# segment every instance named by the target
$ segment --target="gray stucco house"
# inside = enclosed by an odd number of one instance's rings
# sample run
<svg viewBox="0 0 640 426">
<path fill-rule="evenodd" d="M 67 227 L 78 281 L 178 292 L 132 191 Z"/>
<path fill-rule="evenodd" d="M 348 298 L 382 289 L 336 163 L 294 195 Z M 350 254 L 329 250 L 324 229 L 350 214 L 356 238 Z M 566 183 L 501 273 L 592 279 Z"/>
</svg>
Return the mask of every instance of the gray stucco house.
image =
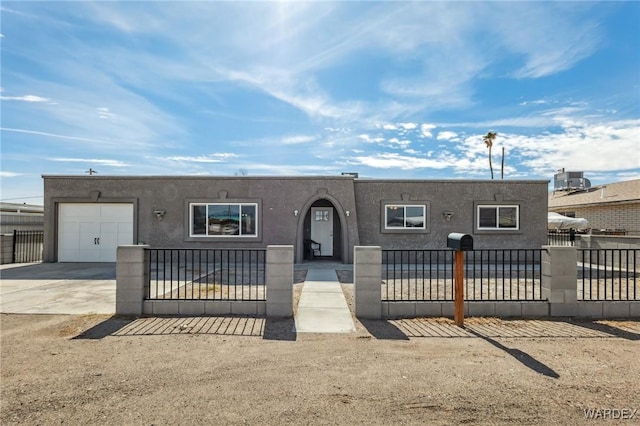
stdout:
<svg viewBox="0 0 640 426">
<path fill-rule="evenodd" d="M 449 232 L 461 232 L 473 235 L 475 248 L 536 248 L 546 243 L 547 217 L 547 180 L 415 180 L 361 179 L 354 175 L 293 177 L 251 176 L 228 177 L 170 176 L 94 176 L 44 176 L 45 230 L 44 262 L 113 262 L 118 245 L 147 244 L 155 248 L 263 248 L 269 245 L 294 245 L 296 264 L 317 257 L 352 263 L 354 245 L 373 245 L 388 249 L 444 249 Z"/>
</svg>

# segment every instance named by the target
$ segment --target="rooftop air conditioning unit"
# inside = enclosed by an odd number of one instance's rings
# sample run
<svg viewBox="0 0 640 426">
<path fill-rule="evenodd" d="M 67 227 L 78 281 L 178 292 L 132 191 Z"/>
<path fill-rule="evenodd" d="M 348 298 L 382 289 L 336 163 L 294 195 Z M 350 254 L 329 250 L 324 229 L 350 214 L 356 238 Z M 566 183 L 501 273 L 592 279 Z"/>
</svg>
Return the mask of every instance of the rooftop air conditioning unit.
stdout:
<svg viewBox="0 0 640 426">
<path fill-rule="evenodd" d="M 564 172 L 564 171 L 554 175 L 554 190 L 557 191 L 584 190 L 591 187 L 591 182 L 587 179 L 583 177 L 583 172 Z"/>
</svg>

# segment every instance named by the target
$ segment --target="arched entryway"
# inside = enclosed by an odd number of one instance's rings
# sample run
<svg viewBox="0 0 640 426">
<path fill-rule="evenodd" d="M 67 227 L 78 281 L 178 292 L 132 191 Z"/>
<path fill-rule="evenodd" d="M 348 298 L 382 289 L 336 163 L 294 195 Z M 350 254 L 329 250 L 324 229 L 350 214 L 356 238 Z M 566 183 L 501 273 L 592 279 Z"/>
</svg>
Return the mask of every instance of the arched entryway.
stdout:
<svg viewBox="0 0 640 426">
<path fill-rule="evenodd" d="M 324 197 L 317 197 L 309 201 L 302 212 L 298 228 L 297 238 L 296 263 L 324 260 L 343 261 L 347 249 L 346 232 L 344 228 L 345 220 L 343 211 L 340 207 L 336 207 L 337 201 L 331 199 L 326 193 Z"/>
</svg>

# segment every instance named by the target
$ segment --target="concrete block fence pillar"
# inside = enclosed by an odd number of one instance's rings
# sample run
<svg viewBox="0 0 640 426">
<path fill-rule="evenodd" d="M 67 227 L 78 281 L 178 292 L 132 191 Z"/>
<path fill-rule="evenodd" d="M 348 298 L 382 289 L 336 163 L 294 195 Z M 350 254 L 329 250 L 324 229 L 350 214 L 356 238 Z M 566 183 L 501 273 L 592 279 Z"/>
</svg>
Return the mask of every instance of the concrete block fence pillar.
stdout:
<svg viewBox="0 0 640 426">
<path fill-rule="evenodd" d="M 563 246 L 542 246 L 543 250 L 541 263 L 542 273 L 542 297 L 547 299 L 549 304 L 549 316 L 576 316 L 578 312 L 577 305 L 577 251 L 575 247 Z"/>
<path fill-rule="evenodd" d="M 271 245 L 267 247 L 265 279 L 266 283 L 266 316 L 272 318 L 276 318 L 280 317 L 285 318 L 293 316 L 293 289 L 294 267 L 294 249 L 292 245 Z"/>
<path fill-rule="evenodd" d="M 366 319 L 382 319 L 381 284 L 382 283 L 381 274 L 382 260 L 381 247 L 377 246 L 354 246 L 354 297 L 355 313 L 356 317 Z"/>
<path fill-rule="evenodd" d="M 126 246 L 118 246 L 117 251 L 116 280 L 116 315 L 123 315 L 140 316 L 143 312 L 144 290 L 145 286 L 148 281 L 148 274 L 147 265 L 149 257 L 148 245 L 128 245 Z"/>
</svg>

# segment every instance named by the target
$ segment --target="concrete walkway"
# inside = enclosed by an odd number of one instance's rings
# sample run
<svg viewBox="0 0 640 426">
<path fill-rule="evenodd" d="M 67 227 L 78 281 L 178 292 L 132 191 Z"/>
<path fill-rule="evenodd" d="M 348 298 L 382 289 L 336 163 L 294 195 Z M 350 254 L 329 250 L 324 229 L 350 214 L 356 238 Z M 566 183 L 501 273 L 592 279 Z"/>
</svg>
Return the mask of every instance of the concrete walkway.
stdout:
<svg viewBox="0 0 640 426">
<path fill-rule="evenodd" d="M 334 269 L 309 269 L 302 290 L 295 318 L 295 332 L 300 333 L 344 333 L 355 332 L 355 325 L 338 279 Z"/>
</svg>

